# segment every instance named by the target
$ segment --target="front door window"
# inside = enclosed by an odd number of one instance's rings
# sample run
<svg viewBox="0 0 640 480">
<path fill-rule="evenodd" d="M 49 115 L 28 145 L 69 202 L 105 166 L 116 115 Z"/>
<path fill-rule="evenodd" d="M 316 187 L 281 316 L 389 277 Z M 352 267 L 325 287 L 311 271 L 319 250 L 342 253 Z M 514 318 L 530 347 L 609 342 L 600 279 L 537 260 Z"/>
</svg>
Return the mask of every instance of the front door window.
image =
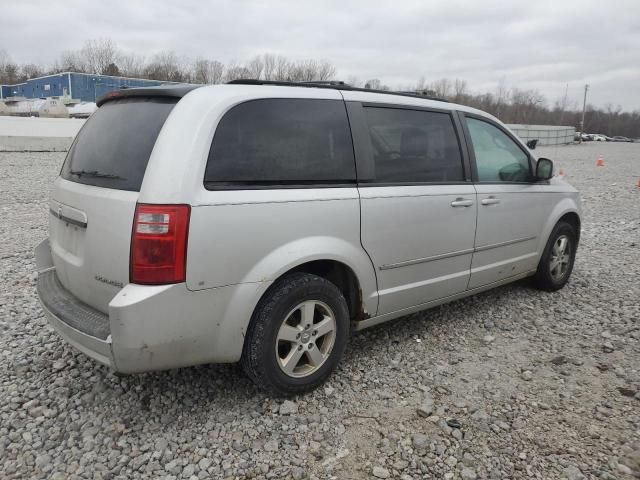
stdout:
<svg viewBox="0 0 640 480">
<path fill-rule="evenodd" d="M 499 128 L 483 120 L 467 117 L 466 119 L 475 154 L 478 178 L 479 182 L 501 183 L 506 182 L 528 182 L 531 178 L 529 158 L 523 149 Z"/>
</svg>

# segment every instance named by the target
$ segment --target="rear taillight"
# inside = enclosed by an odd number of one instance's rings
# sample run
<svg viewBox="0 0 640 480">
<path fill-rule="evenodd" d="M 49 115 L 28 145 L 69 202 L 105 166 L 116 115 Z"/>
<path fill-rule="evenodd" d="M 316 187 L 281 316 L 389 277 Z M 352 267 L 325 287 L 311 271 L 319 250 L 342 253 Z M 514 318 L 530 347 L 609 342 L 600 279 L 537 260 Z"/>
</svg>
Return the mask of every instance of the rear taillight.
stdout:
<svg viewBox="0 0 640 480">
<path fill-rule="evenodd" d="M 152 285 L 177 283 L 186 281 L 186 257 L 190 209 L 190 205 L 160 205 L 138 204 L 136 208 L 133 226 L 130 259 L 130 281 L 134 283 Z"/>
</svg>

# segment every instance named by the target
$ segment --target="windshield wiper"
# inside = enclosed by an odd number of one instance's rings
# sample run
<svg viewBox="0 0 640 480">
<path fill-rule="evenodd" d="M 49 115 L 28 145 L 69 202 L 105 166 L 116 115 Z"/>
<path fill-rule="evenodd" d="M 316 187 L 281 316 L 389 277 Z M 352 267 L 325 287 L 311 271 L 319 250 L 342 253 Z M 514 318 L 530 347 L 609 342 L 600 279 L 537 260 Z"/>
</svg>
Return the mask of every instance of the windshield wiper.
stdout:
<svg viewBox="0 0 640 480">
<path fill-rule="evenodd" d="M 95 170 L 87 171 L 89 170 L 74 170 L 70 170 L 70 174 L 80 177 L 84 176 L 91 177 L 105 178 L 125 180 L 126 179 L 118 175 L 106 173 Z"/>
</svg>

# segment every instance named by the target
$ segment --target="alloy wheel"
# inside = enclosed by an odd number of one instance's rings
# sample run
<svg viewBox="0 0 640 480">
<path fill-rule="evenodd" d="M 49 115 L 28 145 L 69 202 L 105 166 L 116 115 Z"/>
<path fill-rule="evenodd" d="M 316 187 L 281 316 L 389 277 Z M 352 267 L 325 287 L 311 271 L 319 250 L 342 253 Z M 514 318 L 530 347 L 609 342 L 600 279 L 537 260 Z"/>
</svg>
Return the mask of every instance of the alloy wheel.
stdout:
<svg viewBox="0 0 640 480">
<path fill-rule="evenodd" d="M 569 237 L 565 235 L 561 235 L 556 239 L 552 248 L 549 264 L 550 275 L 555 282 L 559 282 L 564 278 L 568 271 L 570 263 L 571 253 L 571 246 Z"/>
<path fill-rule="evenodd" d="M 301 303 L 289 312 L 279 328 L 276 339 L 275 352 L 279 367 L 286 375 L 297 378 L 305 377 L 312 374 L 323 365 L 330 355 L 336 340 L 336 321 L 335 316 L 329 306 L 322 302 L 314 300 L 309 300 Z"/>
</svg>

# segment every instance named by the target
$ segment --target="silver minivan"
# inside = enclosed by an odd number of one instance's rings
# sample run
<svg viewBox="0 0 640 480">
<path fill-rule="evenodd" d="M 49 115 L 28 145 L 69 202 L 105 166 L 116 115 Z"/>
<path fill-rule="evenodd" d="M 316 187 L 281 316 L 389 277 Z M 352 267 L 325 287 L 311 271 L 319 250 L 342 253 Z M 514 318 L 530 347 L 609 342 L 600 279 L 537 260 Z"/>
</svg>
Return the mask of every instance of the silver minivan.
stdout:
<svg viewBox="0 0 640 480">
<path fill-rule="evenodd" d="M 580 200 L 577 191 L 555 175 L 549 159 L 538 158 L 496 118 L 471 108 L 421 96 L 359 89 L 337 82 L 293 84 L 245 80 L 223 85 L 131 89 L 112 92 L 98 102 L 99 107 L 77 135 L 50 194 L 49 237 L 37 247 L 38 295 L 51 324 L 72 346 L 119 372 L 131 373 L 217 362 L 240 362 L 255 383 L 277 394 L 296 394 L 316 387 L 330 375 L 343 354 L 351 332 L 530 276 L 534 285 L 549 291 L 564 287 L 571 273 L 580 234 Z"/>
</svg>

